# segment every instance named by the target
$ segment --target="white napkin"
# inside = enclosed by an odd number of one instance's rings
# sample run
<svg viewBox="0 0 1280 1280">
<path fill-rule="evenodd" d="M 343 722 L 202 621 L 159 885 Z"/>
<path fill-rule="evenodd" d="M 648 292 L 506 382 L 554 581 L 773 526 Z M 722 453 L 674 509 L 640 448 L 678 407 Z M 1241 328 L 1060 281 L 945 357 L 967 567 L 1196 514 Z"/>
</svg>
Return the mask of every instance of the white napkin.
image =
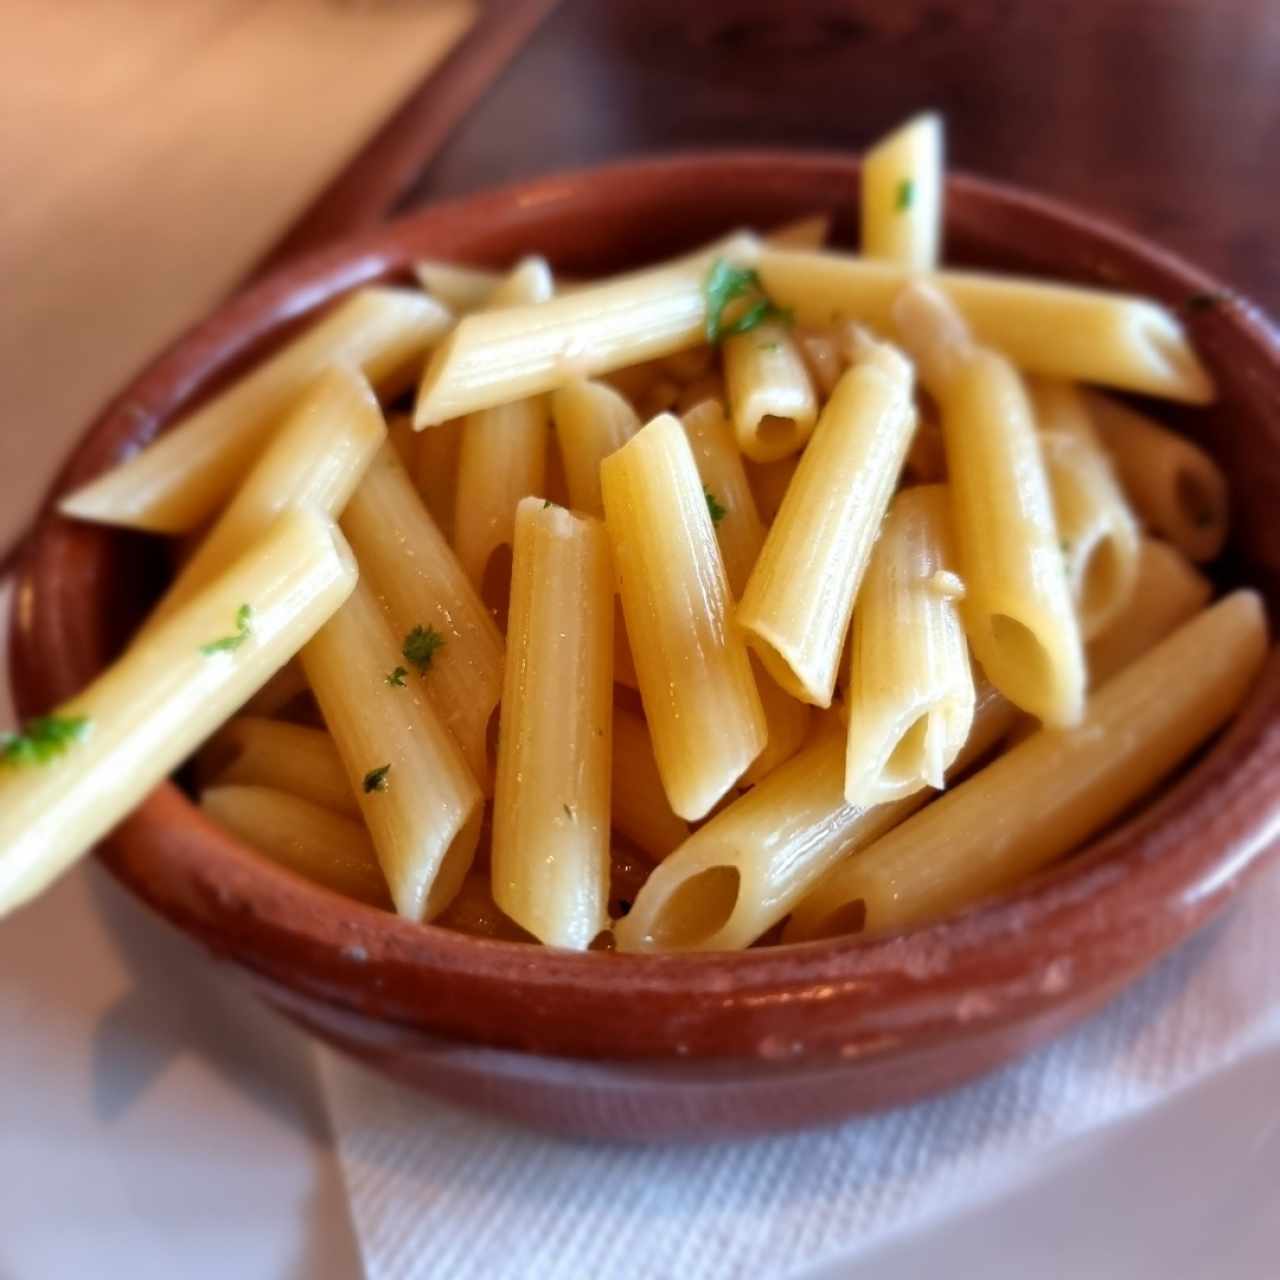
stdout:
<svg viewBox="0 0 1280 1280">
<path fill-rule="evenodd" d="M 939 1099 L 818 1131 L 710 1146 L 635 1147 L 554 1139 L 417 1095 L 326 1051 L 321 1070 L 368 1280 L 448 1276 L 452 1280 L 555 1280 L 625 1274 L 632 1280 L 708 1280 L 798 1276 L 823 1265 L 850 1264 L 890 1239 L 1015 1187 L 1081 1137 L 1163 1101 L 1228 1065 L 1280 1045 L 1280 868 L 1256 883 L 1229 916 L 1186 945 L 1082 1028 L 1023 1062 Z"/>
</svg>

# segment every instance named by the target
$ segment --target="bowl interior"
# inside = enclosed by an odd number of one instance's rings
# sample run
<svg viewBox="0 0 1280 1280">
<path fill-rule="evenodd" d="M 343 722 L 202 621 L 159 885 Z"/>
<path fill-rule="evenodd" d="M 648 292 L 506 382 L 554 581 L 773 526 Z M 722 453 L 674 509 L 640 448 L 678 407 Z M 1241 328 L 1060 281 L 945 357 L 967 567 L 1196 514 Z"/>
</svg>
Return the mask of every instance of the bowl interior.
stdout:
<svg viewBox="0 0 1280 1280">
<path fill-rule="evenodd" d="M 846 1050 L 889 1034 L 944 1035 L 974 992 L 987 993 L 984 1017 L 1013 1019 L 1056 993 L 1037 990 L 1033 977 L 1056 959 L 1069 956 L 1078 982 L 1147 964 L 1215 910 L 1267 849 L 1276 795 L 1266 776 L 1279 751 L 1280 681 L 1270 667 L 1237 723 L 1153 804 L 1025 891 L 910 935 L 873 942 L 847 939 L 726 955 L 631 956 L 573 955 L 463 937 L 352 904 L 272 866 L 207 822 L 176 787 L 164 786 L 109 840 L 103 856 L 128 886 L 205 943 L 294 991 L 384 1019 L 479 1042 L 592 1056 L 760 1054 L 763 1040 Z M 764 228 L 820 209 L 834 213 L 836 243 L 856 245 L 857 162 L 842 156 L 744 153 L 688 156 L 549 178 L 426 210 L 282 269 L 184 336 L 136 379 L 93 425 L 54 488 L 64 492 L 128 455 L 329 301 L 364 281 L 407 279 L 415 257 L 438 257 L 498 266 L 538 251 L 566 274 L 588 275 L 654 261 L 745 223 Z M 1273 609 L 1280 597 L 1280 523 L 1271 518 L 1280 489 L 1280 355 L 1268 322 L 1241 301 L 1203 311 L 1185 307 L 1193 295 L 1222 292 L 1216 282 L 1143 241 L 1052 202 L 975 179 L 954 175 L 948 185 L 946 260 L 1142 292 L 1181 310 L 1223 394 L 1209 411 L 1156 406 L 1160 417 L 1200 439 L 1224 466 L 1232 486 L 1234 537 L 1221 574 L 1260 586 Z M 46 510 L 22 563 L 15 621 L 14 674 L 20 709 L 34 714 L 73 692 L 101 669 L 164 580 L 164 556 L 153 540 L 66 522 Z"/>
</svg>

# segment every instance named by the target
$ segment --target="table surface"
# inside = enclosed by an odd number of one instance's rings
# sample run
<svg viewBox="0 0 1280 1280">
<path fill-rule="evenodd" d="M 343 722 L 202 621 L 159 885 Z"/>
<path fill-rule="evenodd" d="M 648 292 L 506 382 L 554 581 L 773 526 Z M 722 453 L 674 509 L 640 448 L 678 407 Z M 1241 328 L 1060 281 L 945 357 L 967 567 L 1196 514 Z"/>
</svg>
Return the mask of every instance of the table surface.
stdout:
<svg viewBox="0 0 1280 1280">
<path fill-rule="evenodd" d="M 953 166 L 1030 186 L 1094 209 L 1185 254 L 1274 312 L 1280 311 L 1280 241 L 1274 221 L 1280 174 L 1274 151 L 1280 134 L 1280 4 L 1273 0 L 792 0 L 646 0 L 564 0 L 412 186 L 403 207 L 559 168 L 697 145 L 861 148 L 913 112 L 933 106 L 946 114 Z"/>
</svg>

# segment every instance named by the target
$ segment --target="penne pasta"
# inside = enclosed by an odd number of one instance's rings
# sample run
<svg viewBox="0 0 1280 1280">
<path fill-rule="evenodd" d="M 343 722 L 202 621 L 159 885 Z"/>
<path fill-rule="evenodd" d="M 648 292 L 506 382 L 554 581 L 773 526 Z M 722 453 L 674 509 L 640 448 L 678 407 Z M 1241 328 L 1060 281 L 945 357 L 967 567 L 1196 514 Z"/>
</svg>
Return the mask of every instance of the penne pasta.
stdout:
<svg viewBox="0 0 1280 1280">
<path fill-rule="evenodd" d="M 737 617 L 767 672 L 790 695 L 820 707 L 829 706 L 855 597 L 885 511 L 898 480 L 915 421 L 911 367 L 892 347 L 879 346 L 844 376 L 825 407 L 810 444 L 803 455 L 744 592 Z"/>
<path fill-rule="evenodd" d="M 759 464 L 746 461 L 745 468 L 760 517 L 767 526 L 774 522 L 800 461 L 800 455 L 793 455 L 771 463 Z"/>
<path fill-rule="evenodd" d="M 1148 299 L 1090 288 L 982 273 L 941 270 L 928 277 L 962 314 L 979 344 L 1000 350 L 1013 364 L 1028 372 L 1202 404 L 1214 399 L 1213 381 L 1192 350 L 1183 326 L 1173 313 Z M 755 265 L 772 303 L 792 311 L 798 324 L 819 329 L 843 318 L 855 319 L 881 332 L 892 332 L 894 301 L 916 273 L 899 264 L 826 252 L 801 252 L 763 246 Z"/>
<path fill-rule="evenodd" d="M 454 419 L 430 430 L 416 434 L 417 445 L 411 470 L 413 481 L 434 522 L 446 540 L 452 543 L 455 533 L 456 492 L 460 449 L 465 419 Z"/>
<path fill-rule="evenodd" d="M 643 719 L 615 705 L 613 716 L 611 807 L 613 827 L 652 862 L 660 861 L 689 836 L 690 826 L 672 810 L 665 794 L 647 727 Z"/>
<path fill-rule="evenodd" d="M 527 498 L 518 505 L 515 524 L 509 643 L 500 727 L 492 852 L 492 888 L 495 902 L 513 921 L 548 945 L 584 950 L 608 924 L 614 583 L 607 535 L 600 521 Z"/>
<path fill-rule="evenodd" d="M 1099 634 L 1123 609 L 1132 593 L 1138 570 L 1140 530 L 1093 429 L 1081 393 L 1069 384 L 1040 380 L 1029 387 L 1040 432 L 1040 440 L 1067 577 L 1082 636 L 1087 640 Z"/>
<path fill-rule="evenodd" d="M 0 916 L 29 899 L 105 835 L 279 668 L 341 604 L 355 584 L 355 564 L 333 524 L 309 509 L 290 509 L 237 562 L 145 638 L 140 639 L 80 693 L 36 724 L 55 743 L 38 767 L 24 767 L 11 742 L 0 762 Z"/>
<path fill-rule="evenodd" d="M 966 590 L 963 611 L 970 645 L 988 677 L 1009 699 L 1047 724 L 1062 726 L 1076 722 L 1082 713 L 1085 685 L 1083 653 L 1031 406 L 1019 375 L 1002 356 L 974 345 L 948 299 L 926 284 L 905 289 L 895 312 L 899 329 L 941 411 L 959 566 Z"/>
<path fill-rule="evenodd" d="M 742 637 L 731 621 L 732 600 L 706 499 L 689 443 L 679 419 L 659 416 L 602 464 L 602 486 L 607 522 L 639 686 L 658 765 L 672 810 L 689 821 L 703 817 L 739 778 L 765 746 L 766 724 Z"/>
<path fill-rule="evenodd" d="M 555 391 L 550 400 L 550 410 L 564 467 L 570 503 L 577 510 L 599 517 L 604 516 L 599 475 L 601 462 L 624 444 L 639 430 L 640 422 L 634 410 L 623 395 L 607 384 L 575 378 Z"/>
<path fill-rule="evenodd" d="M 365 287 L 347 297 L 285 347 L 178 422 L 144 450 L 61 500 L 58 510 L 70 517 L 172 534 L 191 532 L 217 513 L 270 439 L 275 426 L 292 402 L 320 373 L 339 362 L 358 367 L 381 392 L 399 388 L 404 373 L 452 324 L 452 314 L 432 300 L 405 289 Z"/>
<path fill-rule="evenodd" d="M 672 264 L 619 277 L 531 307 L 518 307 L 466 317 L 427 365 L 419 391 L 414 423 L 421 428 L 464 414 L 550 391 L 574 376 L 590 377 L 703 344 L 706 339 L 707 308 L 704 285 L 709 266 L 719 257 L 736 264 L 750 264 L 759 242 L 744 233 Z"/>
<path fill-rule="evenodd" d="M 350 899 L 390 910 L 392 901 L 368 835 L 361 823 L 293 794 L 258 785 L 218 785 L 201 793 L 200 806 L 207 816 L 271 861 Z"/>
<path fill-rule="evenodd" d="M 554 281 L 551 270 L 546 260 L 539 256 L 529 256 L 522 259 L 495 287 L 485 300 L 484 309 L 488 312 L 509 307 L 534 305 L 548 301 L 555 292 Z"/>
<path fill-rule="evenodd" d="M 614 931 L 619 951 L 744 949 L 778 924 L 831 868 L 887 831 L 924 804 L 930 793 L 919 792 L 902 800 L 865 810 L 848 804 L 844 799 L 845 745 L 841 724 L 826 726 L 808 747 L 697 830 L 653 871 L 626 918 L 615 923 Z M 990 686 L 985 690 L 958 768 L 966 767 L 992 747 L 1013 723 L 1016 713 Z"/>
<path fill-rule="evenodd" d="M 462 315 L 482 308 L 503 279 L 499 273 L 485 269 L 432 260 L 422 260 L 414 264 L 414 272 L 423 290 L 456 315 Z"/>
<path fill-rule="evenodd" d="M 197 776 L 202 787 L 252 786 L 283 792 L 343 815 L 359 817 L 359 809 L 332 739 L 324 730 L 242 714 L 223 726 L 199 754 Z"/>
<path fill-rule="evenodd" d="M 1087 662 L 1092 686 L 1103 683 L 1148 650 L 1158 641 L 1206 607 L 1212 596 L 1212 585 L 1177 549 L 1153 539 L 1143 538 L 1140 544 L 1134 589 L 1124 607 L 1087 647 Z"/>
<path fill-rule="evenodd" d="M 482 794 L 452 736 L 436 714 L 416 674 L 395 680 L 402 647 L 368 582 L 360 580 L 347 602 L 302 650 L 302 663 L 343 764 L 350 790 L 355 794 L 398 914 L 413 920 L 430 920 L 441 912 L 458 890 L 471 864 L 482 818 Z"/>
<path fill-rule="evenodd" d="M 964 586 L 956 575 L 946 488 L 934 485 L 905 489 L 894 499 L 871 559 L 854 614 L 850 671 L 845 796 L 849 804 L 866 808 L 903 798 L 927 787 L 939 789 L 970 732 L 975 698 L 972 671 L 959 608 Z"/>
<path fill-rule="evenodd" d="M 1099 395 L 1088 395 L 1087 402 L 1103 444 L 1136 511 L 1151 532 L 1171 542 L 1193 561 L 1206 562 L 1216 558 L 1224 546 L 1227 533 L 1227 486 L 1220 468 L 1203 449 L 1127 406 Z"/>
<path fill-rule="evenodd" d="M 489 723 L 502 691 L 503 643 L 495 622 L 425 509 L 394 453 L 385 448 L 374 461 L 348 506 L 342 522 L 365 575 L 383 603 L 398 641 L 406 645 L 415 633 L 439 638 L 426 669 L 405 674 L 425 693 L 437 715 L 458 744 L 474 777 L 488 793 L 492 774 L 487 742 Z M 403 653 L 395 665 L 415 666 Z"/>
<path fill-rule="evenodd" d="M 848 365 L 843 359 L 836 339 L 830 331 L 801 329 L 795 331 L 795 340 L 812 382 L 824 400 L 828 399 Z"/>
<path fill-rule="evenodd" d="M 769 462 L 802 449 L 812 432 L 819 413 L 816 394 L 797 343 L 783 322 L 767 321 L 747 332 L 727 337 L 723 344 L 724 373 L 730 408 L 741 452 L 758 462 Z"/>
<path fill-rule="evenodd" d="M 1103 686 L 1091 699 L 1083 722 L 1073 729 L 1038 731 L 850 860 L 824 888 L 822 900 L 797 911 L 789 938 L 808 938 L 859 930 L 872 935 L 911 927 L 955 913 L 1050 864 L 1117 818 L 1234 714 L 1263 663 L 1267 644 L 1266 619 L 1257 594 L 1238 590 L 1197 616 Z M 992 838 L 991 814 L 999 814 L 999 839 Z"/>
<path fill-rule="evenodd" d="M 942 235 L 943 213 L 943 127 L 941 117 L 931 112 L 916 116 L 875 145 L 863 158 L 861 176 L 861 215 L 862 249 L 867 258 L 881 259 L 915 270 L 930 270 L 937 266 Z"/>
<path fill-rule="evenodd" d="M 774 228 L 764 238 L 767 243 L 776 247 L 799 249 L 820 249 L 827 243 L 830 233 L 832 219 L 829 213 L 816 213 L 798 218 Z"/>
<path fill-rule="evenodd" d="M 365 376 L 350 367 L 335 365 L 319 376 L 286 416 L 236 494 L 144 623 L 143 635 L 227 569 L 254 542 L 287 505 L 307 505 L 334 519 L 340 514 L 387 434 L 382 413 Z"/>
</svg>

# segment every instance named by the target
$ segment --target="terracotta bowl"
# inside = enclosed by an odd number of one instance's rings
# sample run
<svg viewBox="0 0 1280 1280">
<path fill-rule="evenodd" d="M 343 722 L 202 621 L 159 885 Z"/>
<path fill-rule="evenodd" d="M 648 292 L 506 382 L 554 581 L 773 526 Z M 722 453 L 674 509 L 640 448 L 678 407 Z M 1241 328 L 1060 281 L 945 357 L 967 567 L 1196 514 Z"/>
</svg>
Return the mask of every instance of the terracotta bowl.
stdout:
<svg viewBox="0 0 1280 1280">
<path fill-rule="evenodd" d="M 898 1104 L 953 1086 L 1026 1052 L 1083 1018 L 1219 912 L 1275 849 L 1280 798 L 1280 665 L 1272 661 L 1233 726 L 1153 803 L 1024 891 L 921 931 L 871 943 L 848 939 L 728 954 L 639 957 L 565 953 L 465 937 L 358 906 L 277 868 L 204 819 L 177 785 L 164 785 L 106 841 L 99 855 L 125 885 L 183 931 L 243 972 L 264 999 L 325 1040 L 400 1081 L 562 1132 L 636 1139 L 685 1138 L 790 1128 Z M 501 265 L 526 252 L 543 251 L 564 272 L 587 273 L 658 259 L 746 221 L 762 227 L 819 209 L 840 210 L 836 238 L 854 244 L 858 163 L 844 156 L 749 153 L 686 156 L 553 177 L 425 210 L 280 270 L 188 333 L 137 378 L 92 426 L 56 486 L 63 491 L 134 451 L 230 372 L 276 343 L 294 322 L 361 282 L 402 277 L 420 254 Z M 22 560 L 14 621 L 13 670 L 21 710 L 35 714 L 77 689 L 101 667 L 158 584 L 159 555 L 147 540 L 67 522 L 45 512 Z M 1186 419 L 1223 464 L 1233 484 L 1234 540 L 1224 577 L 1258 583 L 1274 605 L 1280 594 L 1280 343 L 1259 313 L 1239 301 L 1186 313 L 1198 348 L 1221 383 L 1221 402 Z M 1010 188 L 956 175 L 948 186 L 948 259 L 1132 289 L 1177 306 L 1221 287 L 1172 255 L 1086 215 Z"/>
</svg>

